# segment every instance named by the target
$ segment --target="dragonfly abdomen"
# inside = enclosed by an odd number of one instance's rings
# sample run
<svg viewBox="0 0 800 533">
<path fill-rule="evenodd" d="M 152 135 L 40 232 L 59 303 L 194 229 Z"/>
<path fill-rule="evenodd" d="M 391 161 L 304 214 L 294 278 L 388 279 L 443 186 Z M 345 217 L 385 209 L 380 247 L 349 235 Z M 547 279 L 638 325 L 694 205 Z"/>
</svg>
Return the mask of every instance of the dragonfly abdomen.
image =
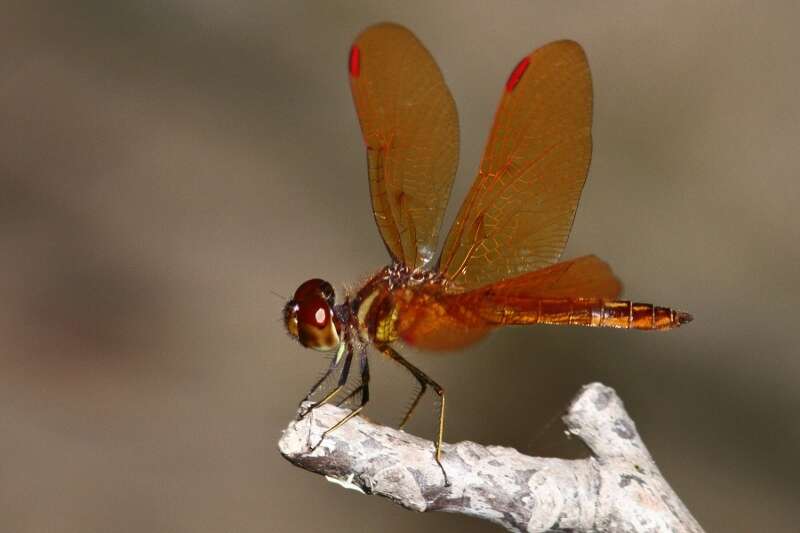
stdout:
<svg viewBox="0 0 800 533">
<path fill-rule="evenodd" d="M 660 307 L 650 304 L 618 300 L 607 300 L 592 298 L 556 298 L 554 299 L 537 299 L 525 301 L 509 301 L 508 305 L 496 319 L 500 324 L 507 325 L 545 324 L 576 325 L 595 327 L 608 327 L 625 329 L 658 330 L 672 329 L 692 320 L 691 315 L 665 307 Z"/>
</svg>

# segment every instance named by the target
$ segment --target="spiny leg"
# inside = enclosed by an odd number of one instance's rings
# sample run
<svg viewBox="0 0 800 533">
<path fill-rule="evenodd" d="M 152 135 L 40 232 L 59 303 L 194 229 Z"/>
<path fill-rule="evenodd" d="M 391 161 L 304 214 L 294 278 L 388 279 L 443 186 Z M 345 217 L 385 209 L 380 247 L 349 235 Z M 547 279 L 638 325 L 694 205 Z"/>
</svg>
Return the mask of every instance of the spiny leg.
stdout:
<svg viewBox="0 0 800 533">
<path fill-rule="evenodd" d="M 305 397 L 301 402 L 301 404 L 305 402 L 310 400 L 312 396 L 316 391 L 322 384 L 330 375 L 336 367 L 338 362 L 338 358 L 332 357 L 328 368 L 311 388 Z"/>
<path fill-rule="evenodd" d="M 301 420 L 314 409 L 329 402 L 336 394 L 340 392 L 345 385 L 349 376 L 353 353 L 352 347 L 348 346 L 345 358 L 338 381 L 337 386 L 333 389 L 324 397 L 319 401 L 314 403 L 298 416 L 296 420 Z M 338 358 L 338 357 L 332 362 L 334 367 Z M 322 381 L 324 381 L 324 375 Z M 316 388 L 319 385 L 315 385 Z"/>
<path fill-rule="evenodd" d="M 419 403 L 421 399 L 424 395 L 426 391 L 427 387 L 427 383 L 421 380 L 414 375 L 418 382 L 420 387 L 417 391 L 412 402 L 406 411 L 399 425 L 399 429 L 402 429 L 408 422 Z"/>
<path fill-rule="evenodd" d="M 405 418 L 403 423 L 407 422 L 425 390 L 425 385 L 429 385 L 436 393 L 439 397 L 441 402 L 439 413 L 439 424 L 435 446 L 435 460 L 442 472 L 445 480 L 445 485 L 449 485 L 449 480 L 440 459 L 445 417 L 445 400 L 444 389 L 437 383 L 422 371 L 402 357 L 398 352 L 388 345 L 383 345 L 377 348 L 383 353 L 401 365 L 413 375 L 423 386 L 420 393 L 415 400 Z"/>
<path fill-rule="evenodd" d="M 368 360 L 366 349 L 362 349 L 360 355 L 361 385 L 348 395 L 343 402 L 361 391 L 361 398 L 360 405 L 323 433 L 320 438 L 317 444 L 311 448 L 311 451 L 315 450 L 323 441 L 328 434 L 340 427 L 352 418 L 360 413 L 369 401 L 369 384 L 370 378 Z"/>
<path fill-rule="evenodd" d="M 360 407 L 364 405 L 369 401 L 369 370 L 368 359 L 366 354 L 366 350 L 362 350 L 360 356 L 361 384 L 353 390 L 336 404 L 339 407 L 354 397 L 359 393 L 362 392 Z"/>
</svg>

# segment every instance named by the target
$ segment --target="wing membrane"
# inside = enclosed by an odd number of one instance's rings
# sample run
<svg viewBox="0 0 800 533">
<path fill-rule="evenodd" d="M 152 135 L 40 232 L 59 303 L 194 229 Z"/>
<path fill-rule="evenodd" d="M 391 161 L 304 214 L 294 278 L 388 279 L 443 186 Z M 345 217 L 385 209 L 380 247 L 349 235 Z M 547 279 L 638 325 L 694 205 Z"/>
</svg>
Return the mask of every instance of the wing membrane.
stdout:
<svg viewBox="0 0 800 533">
<path fill-rule="evenodd" d="M 558 263 L 552 266 L 499 282 L 486 287 L 474 290 L 470 294 L 479 294 L 481 298 L 488 298 L 492 305 L 501 305 L 505 301 L 515 298 L 540 299 L 569 298 L 591 298 L 614 299 L 618 297 L 621 291 L 621 284 L 607 264 L 595 256 L 592 255 Z"/>
<path fill-rule="evenodd" d="M 540 48 L 521 61 L 507 81 L 476 179 L 445 242 L 438 269 L 451 281 L 450 290 L 468 290 L 539 269 L 557 262 L 566 243 L 588 169 L 591 153 L 592 88 L 589 69 L 582 47 L 573 41 L 558 41 Z"/>
<path fill-rule="evenodd" d="M 559 308 L 566 319 L 572 318 L 569 309 L 591 311 L 591 305 L 601 306 L 603 300 L 614 300 L 621 292 L 621 285 L 607 264 L 594 256 L 584 256 L 467 292 L 448 294 L 434 289 L 426 291 L 398 290 L 395 297 L 399 310 L 398 332 L 404 341 L 421 348 L 437 350 L 450 350 L 471 344 L 493 328 L 501 325 L 543 323 L 553 319 L 553 307 Z"/>
<path fill-rule="evenodd" d="M 349 65 L 351 88 L 367 150 L 370 187 L 374 216 L 382 237 L 393 259 L 413 267 L 429 267 L 435 254 L 439 230 L 450 192 L 458 158 L 458 120 L 454 102 L 440 71 L 430 54 L 409 30 L 395 24 L 380 24 L 367 29 L 357 39 L 351 49 Z"/>
</svg>

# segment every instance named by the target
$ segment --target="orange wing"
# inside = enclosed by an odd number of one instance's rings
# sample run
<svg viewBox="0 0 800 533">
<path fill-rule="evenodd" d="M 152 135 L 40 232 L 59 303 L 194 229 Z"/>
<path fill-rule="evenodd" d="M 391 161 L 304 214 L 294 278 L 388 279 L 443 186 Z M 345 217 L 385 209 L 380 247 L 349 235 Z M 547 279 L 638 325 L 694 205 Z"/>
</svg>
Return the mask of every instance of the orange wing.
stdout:
<svg viewBox="0 0 800 533">
<path fill-rule="evenodd" d="M 601 299 L 612 299 L 618 296 L 622 287 L 606 263 L 594 256 L 585 256 L 471 291 L 455 294 L 444 293 L 438 286 L 429 287 L 425 290 L 401 289 L 394 293 L 399 319 L 396 327 L 401 338 L 410 344 L 428 349 L 454 349 L 470 344 L 481 337 L 493 327 L 515 323 L 534 323 L 534 312 L 539 311 L 538 302 L 545 300 L 561 300 L 579 297 Z"/>
<path fill-rule="evenodd" d="M 380 24 L 367 29 L 357 39 L 350 50 L 349 65 L 351 89 L 367 149 L 370 189 L 374 216 L 383 239 L 394 261 L 414 267 L 427 267 L 432 261 L 436 252 L 439 230 L 450 192 L 457 164 L 459 139 L 457 114 L 453 99 L 436 64 L 430 54 L 409 30 L 394 24 Z"/>
<path fill-rule="evenodd" d="M 553 299 L 558 298 L 596 298 L 613 299 L 620 295 L 622 286 L 607 264 L 592 254 L 575 259 L 558 263 L 552 266 L 499 282 L 492 285 L 465 293 L 490 298 L 493 304 L 501 303 L 512 299 L 523 298 Z M 459 295 L 453 295 L 452 298 L 457 300 Z"/>
<path fill-rule="evenodd" d="M 394 294 L 398 309 L 397 331 L 400 338 L 412 345 L 431 350 L 452 350 L 471 344 L 495 327 L 505 325 L 553 324 L 650 330 L 670 329 L 692 320 L 690 315 L 673 309 L 635 302 L 615 300 L 622 287 L 606 263 L 593 256 L 585 256 L 577 259 L 556 264 L 546 268 L 463 293 L 448 294 L 435 285 L 427 287 L 423 290 L 399 289 Z"/>
<path fill-rule="evenodd" d="M 591 155 L 592 90 L 589 68 L 582 47 L 573 41 L 558 41 L 538 49 L 519 63 L 508 79 L 476 179 L 445 242 L 438 269 L 452 282 L 448 290 L 468 290 L 545 267 L 557 262 L 566 243 L 587 173 Z"/>
</svg>

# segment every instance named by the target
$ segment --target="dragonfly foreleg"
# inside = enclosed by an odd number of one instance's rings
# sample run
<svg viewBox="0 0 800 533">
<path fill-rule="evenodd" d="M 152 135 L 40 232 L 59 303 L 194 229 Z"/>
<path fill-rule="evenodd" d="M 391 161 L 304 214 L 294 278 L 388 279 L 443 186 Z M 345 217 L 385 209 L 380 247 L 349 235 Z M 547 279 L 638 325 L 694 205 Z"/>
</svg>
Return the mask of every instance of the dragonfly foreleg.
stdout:
<svg viewBox="0 0 800 533">
<path fill-rule="evenodd" d="M 348 346 L 341 372 L 338 381 L 337 386 L 333 389 L 324 397 L 319 401 L 314 403 L 298 415 L 297 420 L 301 420 L 314 409 L 329 402 L 331 399 L 343 389 L 349 376 L 353 353 L 352 347 Z M 309 396 L 314 392 L 325 379 L 335 366 L 338 358 L 336 358 L 332 361 L 332 365 L 328 372 L 316 383 L 309 394 Z"/>
<path fill-rule="evenodd" d="M 328 434 L 335 430 L 360 413 L 369 401 L 369 384 L 370 378 L 368 360 L 366 349 L 362 349 L 360 353 L 361 384 L 348 395 L 340 404 L 354 396 L 361 391 L 361 398 L 360 405 L 323 433 L 316 445 L 311 448 L 311 451 L 315 450 L 323 441 Z M 352 351 L 348 353 L 348 362 L 352 355 Z"/>
</svg>

